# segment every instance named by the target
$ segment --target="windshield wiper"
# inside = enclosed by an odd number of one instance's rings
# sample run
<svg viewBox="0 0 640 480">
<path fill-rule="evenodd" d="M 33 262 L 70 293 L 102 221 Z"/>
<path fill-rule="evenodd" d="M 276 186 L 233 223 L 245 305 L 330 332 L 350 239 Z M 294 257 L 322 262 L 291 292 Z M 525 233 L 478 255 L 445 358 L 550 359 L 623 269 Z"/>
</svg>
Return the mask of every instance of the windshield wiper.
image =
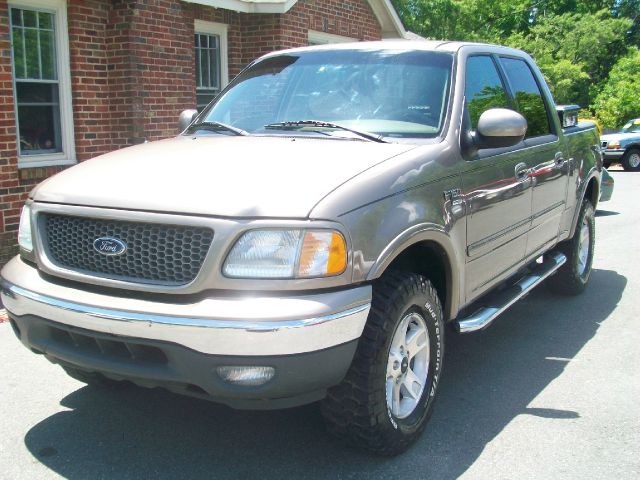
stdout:
<svg viewBox="0 0 640 480">
<path fill-rule="evenodd" d="M 298 121 L 286 121 L 268 124 L 263 127 L 267 129 L 292 129 L 308 127 L 308 126 L 313 127 L 337 129 L 350 132 L 362 138 L 372 141 L 382 143 L 388 143 L 382 136 L 367 132 L 357 130 L 338 124 L 329 122 L 314 120 L 300 120 Z"/>
<path fill-rule="evenodd" d="M 193 129 L 207 129 L 215 131 L 223 130 L 232 132 L 236 135 L 241 136 L 246 136 L 250 135 L 248 132 L 239 128 L 228 125 L 221 122 L 213 121 L 204 121 L 193 124 L 189 127 L 189 131 L 193 131 Z"/>
</svg>

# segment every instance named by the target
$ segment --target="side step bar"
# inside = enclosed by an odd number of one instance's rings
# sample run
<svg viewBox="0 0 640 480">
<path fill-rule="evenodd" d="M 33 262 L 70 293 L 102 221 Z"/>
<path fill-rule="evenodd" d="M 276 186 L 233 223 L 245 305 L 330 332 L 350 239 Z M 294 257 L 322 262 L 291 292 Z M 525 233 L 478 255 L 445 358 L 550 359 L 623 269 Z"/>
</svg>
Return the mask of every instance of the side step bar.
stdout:
<svg viewBox="0 0 640 480">
<path fill-rule="evenodd" d="M 564 254 L 557 252 L 553 252 L 544 259 L 543 263 L 537 265 L 532 271 L 521 278 L 512 286 L 494 296 L 489 298 L 488 304 L 482 307 L 474 313 L 465 318 L 457 319 L 454 323 L 456 330 L 460 333 L 467 333 L 481 330 L 489 326 L 493 321 L 497 317 L 561 267 L 565 263 L 567 259 Z"/>
</svg>

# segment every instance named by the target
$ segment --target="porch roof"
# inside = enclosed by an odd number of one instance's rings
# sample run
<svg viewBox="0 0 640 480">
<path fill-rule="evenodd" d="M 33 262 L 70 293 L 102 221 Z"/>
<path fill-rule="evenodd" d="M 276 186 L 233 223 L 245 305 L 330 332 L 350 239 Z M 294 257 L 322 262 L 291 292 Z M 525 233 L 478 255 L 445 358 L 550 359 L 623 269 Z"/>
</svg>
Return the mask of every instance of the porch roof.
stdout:
<svg viewBox="0 0 640 480">
<path fill-rule="evenodd" d="M 296 4 L 298 0 L 182 0 L 188 3 L 195 3 L 207 6 L 246 13 L 270 13 L 283 14 L 287 12 Z M 389 0 L 367 0 L 380 24 L 383 38 L 405 38 L 407 33 L 397 13 Z"/>
</svg>

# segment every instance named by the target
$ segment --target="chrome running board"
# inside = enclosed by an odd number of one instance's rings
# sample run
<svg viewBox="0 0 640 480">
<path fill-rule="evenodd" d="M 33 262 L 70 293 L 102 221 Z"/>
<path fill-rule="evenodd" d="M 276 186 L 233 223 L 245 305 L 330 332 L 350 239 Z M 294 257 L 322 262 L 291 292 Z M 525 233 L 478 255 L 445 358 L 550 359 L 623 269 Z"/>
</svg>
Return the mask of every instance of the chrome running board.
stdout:
<svg viewBox="0 0 640 480">
<path fill-rule="evenodd" d="M 483 302 L 488 304 L 483 306 L 468 317 L 457 319 L 454 323 L 456 330 L 460 333 L 467 333 L 481 330 L 489 326 L 493 321 L 497 317 L 561 267 L 567 260 L 564 254 L 558 252 L 554 252 L 545 257 L 543 263 L 536 265 L 533 270 L 522 277 L 512 286 L 494 296 L 490 296 L 488 301 Z"/>
</svg>

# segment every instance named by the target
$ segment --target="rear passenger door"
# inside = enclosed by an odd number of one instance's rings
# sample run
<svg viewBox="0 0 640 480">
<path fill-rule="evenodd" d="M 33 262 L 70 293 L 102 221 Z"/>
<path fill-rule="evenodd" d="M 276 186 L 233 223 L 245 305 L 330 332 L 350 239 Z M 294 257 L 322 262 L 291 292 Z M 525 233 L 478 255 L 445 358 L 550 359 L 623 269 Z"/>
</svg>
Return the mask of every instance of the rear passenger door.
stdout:
<svg viewBox="0 0 640 480">
<path fill-rule="evenodd" d="M 530 259 L 556 241 L 559 232 L 561 218 L 565 207 L 568 185 L 568 163 L 564 153 L 565 148 L 560 137 L 556 131 L 557 123 L 553 121 L 552 115 L 556 115 L 555 107 L 547 96 L 543 95 L 540 81 L 536 77 L 529 63 L 523 58 L 504 56 L 499 56 L 499 61 L 517 109 L 527 120 L 528 126 L 524 144 L 524 160 L 530 167 L 529 176 L 531 180 L 532 191 L 531 226 L 528 236 L 525 258 Z"/>
</svg>

